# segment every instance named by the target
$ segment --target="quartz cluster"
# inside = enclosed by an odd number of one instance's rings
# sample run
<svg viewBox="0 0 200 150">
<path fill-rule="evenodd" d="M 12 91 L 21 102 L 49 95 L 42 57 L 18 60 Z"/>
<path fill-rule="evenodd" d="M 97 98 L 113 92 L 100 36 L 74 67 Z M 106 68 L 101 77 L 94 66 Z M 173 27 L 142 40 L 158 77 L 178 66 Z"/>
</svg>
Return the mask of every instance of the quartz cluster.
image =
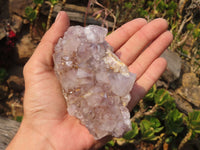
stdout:
<svg viewBox="0 0 200 150">
<path fill-rule="evenodd" d="M 81 122 L 82 124 L 86 126 L 95 139 L 99 139 L 107 135 L 111 135 L 115 137 L 119 137 L 123 135 L 123 133 L 131 129 L 130 113 L 126 107 L 131 98 L 130 93 L 134 83 L 136 75 L 129 72 L 127 66 L 119 60 L 119 59 L 113 52 L 113 48 L 104 40 L 107 33 L 107 29 L 93 25 L 85 27 L 77 26 L 71 26 L 59 40 L 55 47 L 55 51 L 53 55 L 55 72 L 63 88 L 63 94 L 67 102 L 67 109 L 70 115 L 77 117 Z"/>
</svg>

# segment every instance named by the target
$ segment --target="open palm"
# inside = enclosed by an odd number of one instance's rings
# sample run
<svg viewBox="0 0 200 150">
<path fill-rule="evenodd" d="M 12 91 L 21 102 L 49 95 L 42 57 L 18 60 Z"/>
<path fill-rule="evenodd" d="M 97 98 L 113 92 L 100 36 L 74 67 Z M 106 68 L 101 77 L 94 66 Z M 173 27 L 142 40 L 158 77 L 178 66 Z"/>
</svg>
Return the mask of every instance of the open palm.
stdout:
<svg viewBox="0 0 200 150">
<path fill-rule="evenodd" d="M 29 146 L 28 149 L 38 149 L 39 144 L 31 147 L 30 141 L 42 139 L 48 149 L 65 150 L 70 150 L 89 149 L 97 147 L 107 140 L 95 141 L 93 137 L 83 125 L 81 125 L 80 121 L 74 117 L 68 115 L 66 102 L 62 94 L 62 91 L 59 82 L 56 77 L 53 69 L 54 63 L 53 65 L 52 55 L 54 51 L 54 47 L 58 39 L 62 36 L 69 26 L 68 18 L 66 12 L 60 12 L 55 22 L 49 30 L 44 36 L 34 53 L 24 68 L 25 86 L 24 109 L 24 117 L 19 131 L 14 139 L 9 146 L 8 149 L 18 149 L 14 148 L 17 142 L 24 130 L 28 129 L 27 132 L 33 134 L 32 139 L 24 138 L 22 147 L 19 149 L 27 149 L 26 145 Z M 142 98 L 164 71 L 166 66 L 166 61 L 162 58 L 158 58 L 161 54 L 168 46 L 172 40 L 172 34 L 167 29 L 168 26 L 166 21 L 162 19 L 157 19 L 148 23 L 143 19 L 136 19 L 127 23 L 111 34 L 106 39 L 109 44 L 114 48 L 115 52 L 124 63 L 128 65 L 130 71 L 137 74 L 137 79 L 132 91 L 132 99 L 128 107 L 131 110 L 140 99 Z"/>
</svg>

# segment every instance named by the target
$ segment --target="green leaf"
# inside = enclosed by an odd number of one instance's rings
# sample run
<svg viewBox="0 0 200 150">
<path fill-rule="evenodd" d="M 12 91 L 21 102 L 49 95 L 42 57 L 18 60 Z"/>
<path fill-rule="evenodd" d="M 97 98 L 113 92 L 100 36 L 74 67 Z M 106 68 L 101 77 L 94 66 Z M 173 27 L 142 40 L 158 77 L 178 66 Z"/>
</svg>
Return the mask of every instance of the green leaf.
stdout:
<svg viewBox="0 0 200 150">
<path fill-rule="evenodd" d="M 36 11 L 30 7 L 26 7 L 25 10 L 25 14 L 27 18 L 27 20 L 28 18 L 30 22 L 31 20 L 31 22 L 35 20 L 36 18 Z"/>
<path fill-rule="evenodd" d="M 133 139 L 138 133 L 139 131 L 137 123 L 132 123 L 132 130 L 131 130 L 126 133 L 125 134 L 123 137 L 124 139 L 129 140 Z"/>
<path fill-rule="evenodd" d="M 160 1 L 160 3 L 158 5 L 156 9 L 161 12 L 165 10 L 168 6 L 164 1 Z"/>
<path fill-rule="evenodd" d="M 144 130 L 142 131 L 148 130 L 151 126 L 151 125 L 150 121 L 149 121 L 145 119 L 140 122 L 141 131 Z"/>
<path fill-rule="evenodd" d="M 199 28 L 195 28 L 193 33 L 193 37 L 196 38 L 200 37 L 200 29 Z"/>
<path fill-rule="evenodd" d="M 200 127 L 198 127 L 200 126 L 196 127 L 193 129 L 192 129 L 194 132 L 199 134 L 200 132 Z"/>
<path fill-rule="evenodd" d="M 143 99 L 146 100 L 151 101 L 155 100 L 153 99 L 156 91 L 156 85 L 154 84 L 153 86 L 148 92 Z"/>
<path fill-rule="evenodd" d="M 193 130 L 197 133 L 199 133 L 200 127 L 200 111 L 198 111 L 194 110 L 194 111 L 189 113 L 188 116 L 187 123 L 191 130 L 192 129 Z"/>
<path fill-rule="evenodd" d="M 43 0 L 33 0 L 33 1 L 36 5 L 41 4 L 45 1 Z"/>
<path fill-rule="evenodd" d="M 22 122 L 23 116 L 17 116 L 16 119 L 16 121 L 21 122 Z"/>
<path fill-rule="evenodd" d="M 147 139 L 151 138 L 155 136 L 153 130 L 153 128 L 150 129 L 145 131 L 144 131 L 143 135 L 143 139 Z"/>
<path fill-rule="evenodd" d="M 7 71 L 3 68 L 0 68 L 0 83 L 1 83 L 5 80 L 8 75 Z"/>
<path fill-rule="evenodd" d="M 140 128 L 142 136 L 143 135 L 147 127 L 145 129 L 145 124 L 146 124 L 150 123 L 146 120 L 142 120 L 140 123 Z"/>
<path fill-rule="evenodd" d="M 160 89 L 156 92 L 155 96 L 154 101 L 155 99 L 155 103 L 159 105 L 163 105 L 166 101 L 169 96 L 168 92 L 164 89 Z"/>
<path fill-rule="evenodd" d="M 140 12 L 140 16 L 143 17 L 147 16 L 148 14 L 149 13 L 145 10 L 143 10 Z"/>
<path fill-rule="evenodd" d="M 50 0 L 50 1 L 52 5 L 56 5 L 58 2 L 58 0 Z"/>
<path fill-rule="evenodd" d="M 192 23 L 188 23 L 190 24 L 187 24 L 187 30 L 193 30 L 194 26 Z"/>
<path fill-rule="evenodd" d="M 173 98 L 171 96 L 169 97 L 168 98 L 165 102 L 166 103 L 162 103 L 164 104 L 161 106 L 165 108 L 165 112 L 168 113 L 172 110 L 176 109 L 176 105 Z"/>
<path fill-rule="evenodd" d="M 194 132 L 200 134 L 200 127 L 199 129 L 195 129 Z"/>
<path fill-rule="evenodd" d="M 166 11 L 166 15 L 169 17 L 173 17 L 175 12 L 174 11 L 173 9 L 170 9 Z"/>
<path fill-rule="evenodd" d="M 115 145 L 115 141 L 112 140 L 108 142 L 107 141 L 106 145 L 112 147 Z"/>
<path fill-rule="evenodd" d="M 150 127 L 151 127 L 154 129 L 154 133 L 157 133 L 161 131 L 164 127 L 160 127 L 161 125 L 160 121 L 155 117 L 149 116 L 147 116 L 144 118 L 150 122 Z"/>
<path fill-rule="evenodd" d="M 195 111 L 194 109 L 194 111 L 189 113 L 188 116 L 189 120 L 192 121 L 193 120 L 200 121 L 200 111 Z"/>
<path fill-rule="evenodd" d="M 165 125 L 167 133 L 167 134 L 177 136 L 178 134 L 178 133 L 182 132 L 183 128 L 182 126 L 183 124 L 183 114 L 181 113 L 176 109 L 172 110 L 168 113 L 168 114 L 165 119 Z"/>
<path fill-rule="evenodd" d="M 172 135 L 177 136 L 179 132 L 180 134 L 182 132 L 184 128 L 182 127 L 178 127 L 180 128 L 174 128 L 172 132 L 171 131 Z"/>
<path fill-rule="evenodd" d="M 142 134 L 142 139 L 145 140 L 154 141 L 158 139 L 159 137 L 160 136 L 156 136 L 153 131 L 153 128 L 152 128 L 149 130 L 144 132 L 143 136 Z"/>
<path fill-rule="evenodd" d="M 148 1 L 147 4 L 150 8 L 151 7 L 155 4 L 151 1 Z"/>
<path fill-rule="evenodd" d="M 169 138 L 168 136 L 165 140 L 166 143 L 169 144 L 172 142 L 173 138 L 171 135 Z"/>
<path fill-rule="evenodd" d="M 155 131 L 153 132 L 158 133 L 163 130 L 164 127 L 160 127 L 153 130 Z"/>
<path fill-rule="evenodd" d="M 150 126 L 154 128 L 160 127 L 161 124 L 159 120 L 155 117 L 149 116 L 145 116 L 145 119 L 149 121 L 150 122 Z"/>
<path fill-rule="evenodd" d="M 173 10 L 177 9 L 177 3 L 173 1 L 171 1 L 168 6 L 169 9 L 173 9 Z"/>
<path fill-rule="evenodd" d="M 46 23 L 44 22 L 42 22 L 42 27 L 45 31 L 46 27 Z"/>
<path fill-rule="evenodd" d="M 197 120 L 193 120 L 190 122 L 191 126 L 196 127 L 200 127 L 200 121 Z"/>
<path fill-rule="evenodd" d="M 125 2 L 124 4 L 125 8 L 130 9 L 131 9 L 133 5 L 132 4 L 131 2 Z"/>
<path fill-rule="evenodd" d="M 154 97 L 154 99 L 155 103 L 159 106 L 161 106 L 165 108 L 165 112 L 167 113 L 171 110 L 175 108 L 176 108 L 176 106 L 174 102 L 174 100 L 170 95 L 168 91 L 164 89 L 161 89 L 157 90 L 157 91 Z"/>
<path fill-rule="evenodd" d="M 109 146 L 105 145 L 104 149 L 105 147 L 105 150 L 109 150 Z"/>
<path fill-rule="evenodd" d="M 148 139 L 151 141 L 155 141 L 159 139 L 159 136 L 154 136 Z"/>
<path fill-rule="evenodd" d="M 160 125 L 161 125 L 159 120 L 157 118 L 149 116 L 146 116 L 145 119 L 143 119 L 140 123 L 140 128 L 142 136 L 142 139 L 145 140 L 153 141 L 158 139 L 160 137 L 156 135 L 155 134 L 161 131 L 164 127 L 160 127 Z"/>
</svg>

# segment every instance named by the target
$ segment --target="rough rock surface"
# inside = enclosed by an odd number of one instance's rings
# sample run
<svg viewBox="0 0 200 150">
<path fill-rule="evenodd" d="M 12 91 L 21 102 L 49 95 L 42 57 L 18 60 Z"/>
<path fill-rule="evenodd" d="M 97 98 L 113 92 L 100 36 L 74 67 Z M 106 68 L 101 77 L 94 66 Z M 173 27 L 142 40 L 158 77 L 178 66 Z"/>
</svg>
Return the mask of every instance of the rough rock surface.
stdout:
<svg viewBox="0 0 200 150">
<path fill-rule="evenodd" d="M 190 113 L 188 112 L 193 112 L 194 111 L 192 105 L 187 101 L 182 98 L 182 97 L 175 93 L 173 93 L 173 97 L 175 101 L 177 108 L 182 112 L 186 114 Z"/>
<path fill-rule="evenodd" d="M 12 28 L 14 29 L 15 33 L 19 33 L 21 30 L 23 23 L 23 19 L 19 16 L 14 14 L 13 16 L 12 14 Z"/>
<path fill-rule="evenodd" d="M 119 138 L 125 132 L 131 129 L 130 113 L 126 107 L 131 98 L 129 94 L 135 81 L 136 75 L 129 72 L 127 66 L 120 61 L 112 52 L 112 47 L 104 40 L 107 33 L 107 29 L 97 26 L 92 25 L 84 28 L 80 26 L 71 27 L 65 32 L 64 37 L 59 40 L 55 48 L 55 52 L 53 56 L 55 65 L 54 68 L 56 73 L 63 88 L 63 93 L 67 103 L 67 107 L 69 114 L 77 117 L 88 129 L 95 139 L 99 139 L 107 135 L 112 135 Z"/>
<path fill-rule="evenodd" d="M 7 83 L 10 89 L 12 89 L 17 92 L 20 92 L 24 90 L 24 79 L 20 77 L 13 75 L 12 76 L 11 75 L 7 81 Z"/>
<path fill-rule="evenodd" d="M 10 14 L 17 14 L 21 16 L 24 16 L 25 15 L 25 11 L 24 11 L 26 7 L 31 5 L 33 2 L 33 0 L 9 0 L 9 10 Z"/>
<path fill-rule="evenodd" d="M 182 86 L 176 90 L 176 93 L 185 99 L 189 102 L 193 104 L 195 106 L 199 108 L 200 108 L 200 98 L 199 100 L 200 94 L 200 89 L 199 80 L 195 73 L 186 73 L 183 75 L 182 82 Z"/>
<path fill-rule="evenodd" d="M 21 64 L 25 64 L 27 61 L 32 55 L 36 47 L 36 44 L 33 43 L 31 39 L 30 34 L 26 34 L 28 35 L 24 35 L 20 42 L 16 44 L 17 51 L 18 55 L 18 62 Z"/>
<path fill-rule="evenodd" d="M 176 90 L 176 92 L 188 101 L 197 107 L 200 108 L 200 98 L 199 100 L 200 94 L 200 86 L 195 86 L 193 87 L 182 87 Z"/>
<path fill-rule="evenodd" d="M 160 56 L 166 59 L 168 64 L 167 63 L 167 67 L 166 69 L 162 76 L 165 80 L 169 82 L 173 82 L 174 81 L 180 77 L 181 67 L 181 59 L 177 53 L 167 50 Z"/>
<path fill-rule="evenodd" d="M 1 117 L 0 118 L 0 132 L 1 130 L 0 135 L 0 150 L 5 150 L 8 145 L 13 138 L 17 132 L 20 125 L 20 123 L 16 121 L 9 119 Z"/>
<path fill-rule="evenodd" d="M 199 84 L 199 78 L 195 76 L 197 75 L 194 73 L 185 73 L 184 75 L 183 73 L 182 82 L 182 86 L 185 87 L 189 87 L 198 86 Z"/>
</svg>

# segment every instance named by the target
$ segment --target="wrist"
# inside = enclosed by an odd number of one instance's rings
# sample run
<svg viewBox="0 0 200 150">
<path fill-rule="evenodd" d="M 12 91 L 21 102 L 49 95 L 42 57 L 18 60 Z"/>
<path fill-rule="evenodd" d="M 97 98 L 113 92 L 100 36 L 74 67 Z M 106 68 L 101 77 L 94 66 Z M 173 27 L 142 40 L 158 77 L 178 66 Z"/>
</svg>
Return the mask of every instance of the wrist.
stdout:
<svg viewBox="0 0 200 150">
<path fill-rule="evenodd" d="M 54 148 L 51 144 L 47 137 L 43 136 L 43 135 L 32 128 L 26 125 L 22 122 L 22 123 L 17 133 L 13 139 L 8 146 L 6 150 L 28 150 L 26 149 L 33 150 L 49 150 L 53 150 Z"/>
</svg>

